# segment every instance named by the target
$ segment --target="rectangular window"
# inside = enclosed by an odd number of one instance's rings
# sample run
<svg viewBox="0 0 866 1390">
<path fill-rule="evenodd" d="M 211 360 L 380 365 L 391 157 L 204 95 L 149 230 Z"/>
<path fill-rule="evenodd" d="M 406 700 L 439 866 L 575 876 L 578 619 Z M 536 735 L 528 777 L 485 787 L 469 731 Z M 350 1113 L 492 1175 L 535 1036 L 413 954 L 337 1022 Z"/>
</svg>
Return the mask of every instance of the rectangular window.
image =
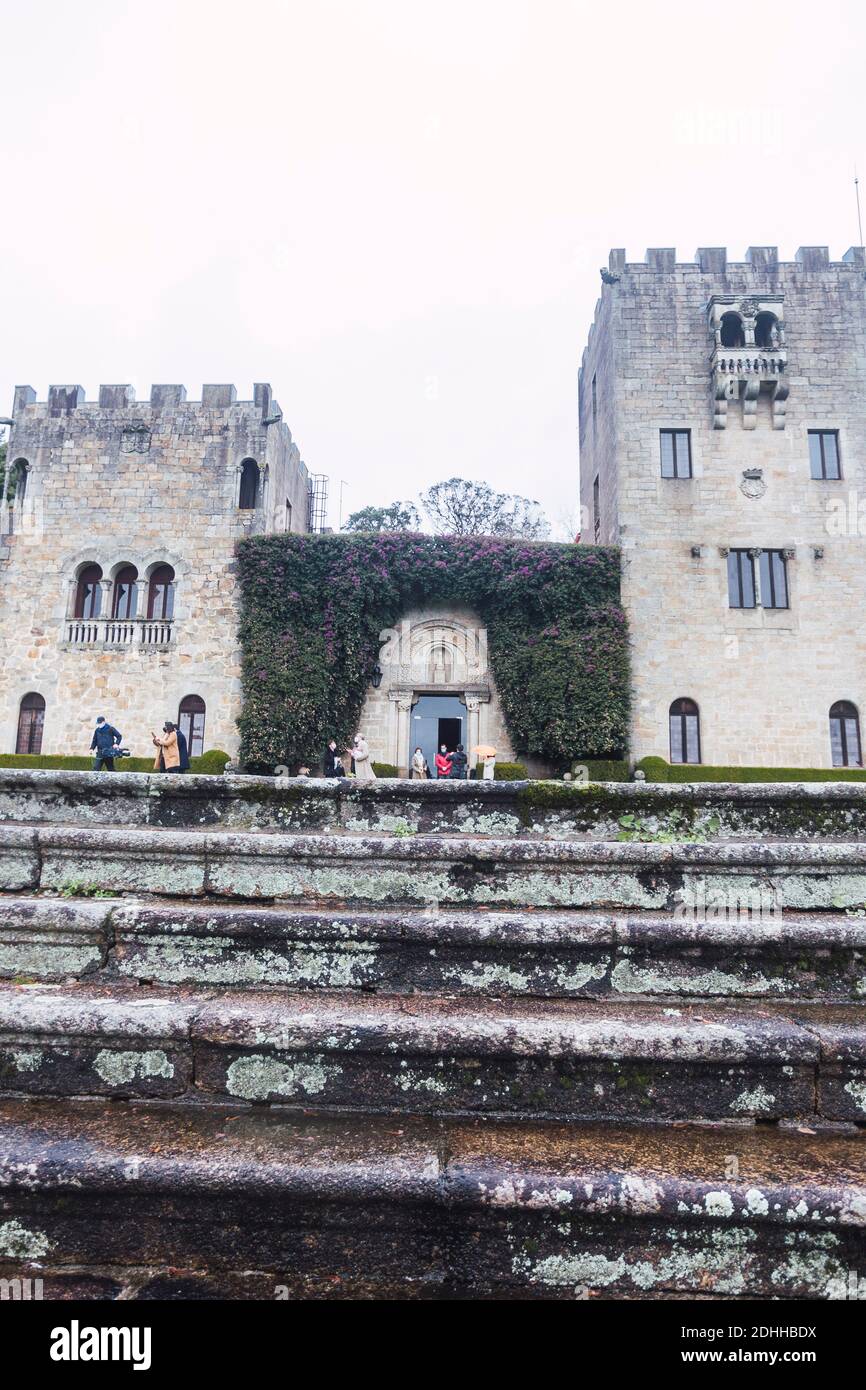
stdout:
<svg viewBox="0 0 866 1390">
<path fill-rule="evenodd" d="M 593 501 L 594 523 L 594 539 L 597 544 L 600 537 L 600 508 L 599 485 L 599 477 L 596 475 L 593 485 Z"/>
<path fill-rule="evenodd" d="M 837 480 L 841 478 L 838 438 L 838 430 L 815 430 L 808 432 L 810 459 L 810 473 L 813 480 Z"/>
<path fill-rule="evenodd" d="M 692 476 L 690 441 L 690 430 L 660 430 L 661 474 L 662 478 L 688 478 Z"/>
<path fill-rule="evenodd" d="M 760 557 L 760 598 L 763 608 L 787 609 L 789 605 L 788 600 L 788 591 L 785 556 L 781 551 L 762 551 Z"/>
<path fill-rule="evenodd" d="M 752 608 L 756 607 L 754 565 L 753 558 L 748 550 L 730 550 L 727 557 L 728 569 L 729 606 L 733 608 Z"/>
<path fill-rule="evenodd" d="M 592 378 L 591 387 L 591 414 L 592 420 L 593 442 L 596 443 L 597 433 L 597 382 L 595 373 Z"/>
</svg>

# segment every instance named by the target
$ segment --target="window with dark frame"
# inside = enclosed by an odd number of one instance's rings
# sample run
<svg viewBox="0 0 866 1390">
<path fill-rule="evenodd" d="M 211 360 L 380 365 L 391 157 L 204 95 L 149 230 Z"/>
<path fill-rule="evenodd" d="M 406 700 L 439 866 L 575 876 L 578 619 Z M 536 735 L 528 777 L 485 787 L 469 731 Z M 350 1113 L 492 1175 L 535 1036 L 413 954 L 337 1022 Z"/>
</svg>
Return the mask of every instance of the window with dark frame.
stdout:
<svg viewBox="0 0 866 1390">
<path fill-rule="evenodd" d="M 786 560 L 783 552 L 776 550 L 762 550 L 759 558 L 760 576 L 760 598 L 761 606 L 768 609 L 787 609 L 789 605 Z"/>
<path fill-rule="evenodd" d="M 79 574 L 77 582 L 74 615 L 76 619 L 89 620 L 99 617 L 101 610 L 102 586 L 101 588 L 102 572 L 101 567 L 95 563 L 83 567 Z"/>
<path fill-rule="evenodd" d="M 856 706 L 848 701 L 838 701 L 830 708 L 829 715 L 832 766 L 837 767 L 862 767 L 862 755 L 858 711 Z"/>
<path fill-rule="evenodd" d="M 731 549 L 727 555 L 729 603 L 730 608 L 743 608 L 748 609 L 756 607 L 754 563 L 751 553 L 744 549 Z"/>
<path fill-rule="evenodd" d="M 259 503 L 260 479 L 260 469 L 255 459 L 247 458 L 242 462 L 238 502 L 239 509 L 246 510 L 255 510 Z"/>
<path fill-rule="evenodd" d="M 134 618 L 136 614 L 137 592 L 137 582 L 138 574 L 135 567 L 127 565 L 122 567 L 117 573 L 114 580 L 112 615 L 113 619 L 121 621 Z"/>
<path fill-rule="evenodd" d="M 151 621 L 160 620 L 172 620 L 174 613 L 175 573 L 172 567 L 167 565 L 161 565 L 156 567 L 150 577 L 148 592 L 147 619 Z"/>
<path fill-rule="evenodd" d="M 594 537 L 595 543 L 598 543 L 600 536 L 600 497 L 599 478 L 596 474 L 593 485 L 593 503 L 594 525 Z"/>
<path fill-rule="evenodd" d="M 696 702 L 682 697 L 671 704 L 669 713 L 670 749 L 670 760 L 672 764 L 697 764 L 701 762 L 699 709 Z"/>
<path fill-rule="evenodd" d="M 204 737 L 206 708 L 205 701 L 197 695 L 188 695 L 182 699 L 179 706 L 178 725 L 186 738 L 189 757 L 200 756 L 204 751 Z"/>
<path fill-rule="evenodd" d="M 837 430 L 810 430 L 808 434 L 810 459 L 810 475 L 813 480 L 839 480 L 841 476 L 840 460 Z"/>
<path fill-rule="evenodd" d="M 677 479 L 690 478 L 692 474 L 690 439 L 690 430 L 674 430 L 662 429 L 660 433 L 661 474 L 663 478 Z"/>
</svg>

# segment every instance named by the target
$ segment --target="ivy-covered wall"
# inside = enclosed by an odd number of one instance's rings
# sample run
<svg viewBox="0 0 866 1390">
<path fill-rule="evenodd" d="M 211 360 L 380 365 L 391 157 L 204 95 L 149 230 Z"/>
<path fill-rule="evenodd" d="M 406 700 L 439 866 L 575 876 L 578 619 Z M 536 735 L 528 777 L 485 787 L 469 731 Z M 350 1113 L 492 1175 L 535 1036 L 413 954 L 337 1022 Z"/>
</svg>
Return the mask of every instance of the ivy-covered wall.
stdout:
<svg viewBox="0 0 866 1390">
<path fill-rule="evenodd" d="M 489 657 L 514 749 L 564 766 L 573 759 L 619 756 L 626 748 L 629 710 L 628 632 L 619 597 L 619 552 L 614 548 L 497 540 L 485 537 L 431 537 L 405 533 L 346 536 L 265 535 L 243 540 L 238 549 L 242 609 L 241 630 L 244 699 L 241 726 L 243 763 L 256 769 L 319 760 L 330 736 L 342 744 L 353 736 L 378 655 L 380 630 L 395 625 L 407 609 L 421 602 L 472 606 L 487 627 Z"/>
</svg>

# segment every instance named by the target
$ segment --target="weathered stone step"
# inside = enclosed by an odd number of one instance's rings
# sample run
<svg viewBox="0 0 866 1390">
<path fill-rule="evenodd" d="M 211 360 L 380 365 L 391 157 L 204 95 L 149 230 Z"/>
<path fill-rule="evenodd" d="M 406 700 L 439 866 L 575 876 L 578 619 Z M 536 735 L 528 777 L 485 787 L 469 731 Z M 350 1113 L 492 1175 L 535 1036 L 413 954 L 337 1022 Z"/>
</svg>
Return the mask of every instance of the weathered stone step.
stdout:
<svg viewBox="0 0 866 1390">
<path fill-rule="evenodd" d="M 48 770 L 0 769 L 0 822 L 197 829 L 210 828 L 371 833 L 414 832 L 484 836 L 612 839 L 620 832 L 622 816 L 638 817 L 638 834 L 754 839 L 866 839 L 866 785 L 854 783 L 707 784 L 665 785 L 636 783 L 568 784 L 561 782 L 408 781 L 384 780 L 369 784 L 335 780 L 236 776 L 173 776 L 119 772 L 112 775 Z"/>
<path fill-rule="evenodd" d="M 83 1297 L 236 1296 L 245 1283 L 270 1300 L 281 1286 L 296 1296 L 365 1296 L 385 1289 L 403 1296 L 435 1296 L 455 1290 L 468 1297 L 663 1297 L 693 1295 L 779 1299 L 847 1299 L 866 1259 L 866 1191 L 862 1138 L 749 1128 L 525 1125 L 295 1114 L 260 1110 L 20 1100 L 0 1105 L 0 1278 L 42 1277 L 47 1299 L 74 1291 Z"/>
<path fill-rule="evenodd" d="M 292 908 L 279 906 L 239 907 L 217 902 L 197 906 L 171 901 L 85 900 L 34 897 L 0 898 L 0 978 L 56 980 L 83 975 L 230 988 L 365 989 L 378 991 L 571 997 L 606 995 L 793 998 L 862 1001 L 866 995 L 866 919 L 837 914 L 788 916 L 773 913 L 740 920 L 690 915 L 540 911 Z"/>
<path fill-rule="evenodd" d="M 0 1090 L 9 1095 L 109 1095 L 138 1098 L 188 1097 L 424 1113 L 478 1113 L 557 1117 L 746 1118 L 820 1117 L 836 1121 L 866 1121 L 866 1036 L 862 1007 L 692 1004 L 672 1006 L 601 1001 L 467 999 L 332 993 L 211 995 L 206 991 L 161 991 L 120 985 L 60 987 L 0 986 Z"/>
<path fill-rule="evenodd" d="M 357 902 L 539 907 L 640 908 L 660 912 L 709 903 L 726 905 L 727 912 L 860 909 L 866 901 L 866 843 L 618 843 L 553 840 L 478 840 L 439 836 L 400 837 L 173 831 L 41 826 L 32 828 L 6 825 L 0 834 L 0 888 L 10 892 L 34 889 L 155 893 L 191 897 L 207 894 L 247 899 L 305 899 L 325 903 Z"/>
</svg>

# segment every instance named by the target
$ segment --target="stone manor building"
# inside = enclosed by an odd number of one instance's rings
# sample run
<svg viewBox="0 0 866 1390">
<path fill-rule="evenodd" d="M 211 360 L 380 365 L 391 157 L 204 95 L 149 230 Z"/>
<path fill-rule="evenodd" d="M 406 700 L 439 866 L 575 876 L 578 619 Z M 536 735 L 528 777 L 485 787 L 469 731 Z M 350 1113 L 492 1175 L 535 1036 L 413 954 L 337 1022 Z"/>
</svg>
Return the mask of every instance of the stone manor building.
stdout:
<svg viewBox="0 0 866 1390">
<path fill-rule="evenodd" d="M 52 386 L 42 403 L 29 385 L 16 388 L 7 452 L 9 492 L 15 494 L 5 534 L 0 537 L 0 594 L 4 648 L 0 679 L 0 746 L 4 751 L 87 754 L 96 715 L 103 714 L 118 727 L 134 756 L 152 753 L 149 731 L 169 719 L 185 728 L 193 755 L 213 747 L 237 754 L 240 672 L 234 551 L 238 539 L 255 532 L 308 530 L 311 480 L 268 384 L 259 383 L 251 401 L 238 401 L 233 385 L 204 385 L 201 401 L 188 401 L 183 385 L 154 385 L 148 401 L 136 401 L 131 386 L 101 385 L 97 401 L 86 401 L 81 386 Z"/>
<path fill-rule="evenodd" d="M 866 633 L 862 622 L 866 566 L 866 259 L 858 246 L 833 263 L 826 247 L 803 247 L 790 264 L 779 261 L 775 246 L 750 247 L 743 261 L 730 262 L 724 248 L 699 248 L 694 261 L 678 262 L 673 248 L 650 249 L 643 263 L 627 262 L 623 249 L 611 252 L 579 377 L 582 540 L 623 547 L 623 599 L 631 627 L 634 694 L 631 754 L 692 763 L 813 767 L 858 766 L 862 761 L 860 714 L 866 701 Z"/>
</svg>

